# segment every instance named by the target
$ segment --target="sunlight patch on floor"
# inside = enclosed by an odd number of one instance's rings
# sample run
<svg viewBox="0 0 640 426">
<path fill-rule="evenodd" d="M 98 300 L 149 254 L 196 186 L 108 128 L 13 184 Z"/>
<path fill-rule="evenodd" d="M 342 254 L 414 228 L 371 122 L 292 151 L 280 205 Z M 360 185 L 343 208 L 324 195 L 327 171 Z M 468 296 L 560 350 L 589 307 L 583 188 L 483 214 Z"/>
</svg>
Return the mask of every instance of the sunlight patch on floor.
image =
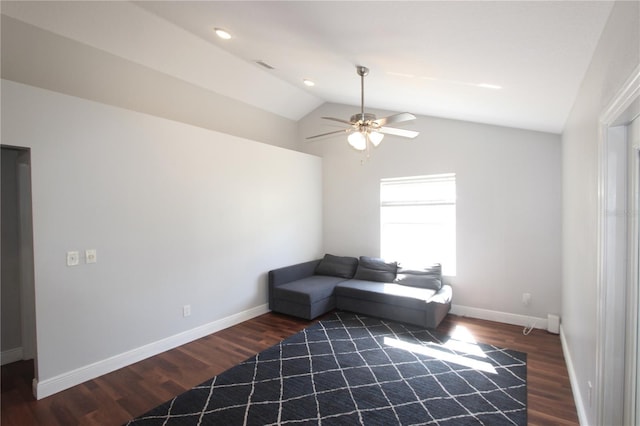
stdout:
<svg viewBox="0 0 640 426">
<path fill-rule="evenodd" d="M 459 355 L 454 354 L 438 349 L 436 345 L 432 346 L 425 346 L 403 341 L 393 338 L 385 337 L 383 342 L 387 345 L 415 353 L 419 353 L 425 355 L 444 361 L 453 363 L 489 373 L 494 374 L 498 373 L 490 363 Z M 460 342 L 466 345 L 470 345 L 468 343 Z M 480 348 L 475 345 L 481 353 Z"/>
<path fill-rule="evenodd" d="M 464 352 L 474 356 L 486 358 L 486 355 L 478 345 L 475 338 L 468 328 L 459 325 L 458 324 L 450 335 L 450 340 L 442 345 L 445 348 L 459 352 Z"/>
</svg>

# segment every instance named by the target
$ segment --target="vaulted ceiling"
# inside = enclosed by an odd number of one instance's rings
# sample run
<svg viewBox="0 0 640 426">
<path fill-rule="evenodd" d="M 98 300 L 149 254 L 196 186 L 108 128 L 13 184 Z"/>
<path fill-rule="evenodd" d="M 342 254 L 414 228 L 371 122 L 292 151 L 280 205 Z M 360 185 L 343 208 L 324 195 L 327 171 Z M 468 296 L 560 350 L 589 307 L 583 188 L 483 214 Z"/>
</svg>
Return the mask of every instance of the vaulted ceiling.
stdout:
<svg viewBox="0 0 640 426">
<path fill-rule="evenodd" d="M 375 1 L 326 2 L 322 1 L 229 1 L 53 2 L 2 2 L 2 12 L 14 18 L 174 76 L 194 84 L 293 120 L 298 120 L 325 102 L 359 106 L 361 85 L 354 66 L 363 64 L 371 69 L 365 82 L 367 106 L 377 109 L 399 111 L 557 133 L 561 132 L 611 9 L 612 2 L 592 1 L 427 1 L 423 2 Z M 221 40 L 212 32 L 215 27 L 224 28 L 234 36 L 229 40 Z M 302 83 L 305 78 L 314 81 L 315 87 L 308 87 Z M 255 61 L 269 64 L 274 69 L 267 69 Z"/>
</svg>

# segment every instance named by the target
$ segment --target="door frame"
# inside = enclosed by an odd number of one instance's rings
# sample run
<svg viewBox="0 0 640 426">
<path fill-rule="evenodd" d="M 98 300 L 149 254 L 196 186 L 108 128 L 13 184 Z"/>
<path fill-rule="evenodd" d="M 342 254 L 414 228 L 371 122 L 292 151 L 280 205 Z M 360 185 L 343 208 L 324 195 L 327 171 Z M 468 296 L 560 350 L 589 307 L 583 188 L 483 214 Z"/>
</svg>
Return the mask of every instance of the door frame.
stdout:
<svg viewBox="0 0 640 426">
<path fill-rule="evenodd" d="M 638 245 L 625 237 L 633 232 L 637 233 L 638 222 L 628 210 L 628 205 L 638 193 L 637 175 L 635 182 L 632 175 L 637 174 L 638 156 L 631 153 L 626 127 L 640 112 L 640 65 L 631 74 L 618 93 L 603 111 L 599 121 L 598 164 L 597 263 L 597 314 L 596 339 L 595 416 L 597 424 L 634 424 L 640 409 L 636 405 L 638 342 Z M 625 190 L 612 197 L 612 191 L 621 183 Z M 624 168 L 624 175 L 620 176 L 620 168 Z M 625 306 L 624 312 L 620 312 L 619 306 Z"/>
<path fill-rule="evenodd" d="M 31 162 L 31 148 L 0 144 L 0 149 L 17 151 L 16 164 L 16 183 L 18 210 L 18 260 L 20 289 L 21 321 L 21 351 L 23 360 L 34 359 L 34 374 L 37 378 L 37 343 L 35 297 L 34 254 L 34 247 L 32 213 Z"/>
<path fill-rule="evenodd" d="M 31 166 L 31 154 L 30 149 L 22 149 L 18 157 L 17 172 L 19 223 L 19 234 L 20 244 L 19 251 L 21 292 L 22 336 L 23 360 L 35 359 L 37 350 L 36 335 L 35 290 L 34 261 L 34 247 L 32 213 Z M 35 369 L 38 363 L 34 362 Z"/>
</svg>

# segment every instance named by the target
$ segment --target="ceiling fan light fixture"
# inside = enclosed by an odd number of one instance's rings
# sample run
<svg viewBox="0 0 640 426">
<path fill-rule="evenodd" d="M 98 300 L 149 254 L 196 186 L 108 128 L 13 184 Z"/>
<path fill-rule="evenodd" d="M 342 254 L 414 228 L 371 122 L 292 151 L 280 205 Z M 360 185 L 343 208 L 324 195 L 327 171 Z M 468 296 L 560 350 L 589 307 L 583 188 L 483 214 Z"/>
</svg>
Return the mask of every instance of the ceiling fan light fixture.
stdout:
<svg viewBox="0 0 640 426">
<path fill-rule="evenodd" d="M 350 146 L 358 151 L 365 151 L 368 159 L 370 150 L 370 145 L 377 148 L 386 134 L 408 138 L 415 138 L 420 133 L 415 131 L 400 129 L 393 127 L 388 127 L 389 124 L 399 123 L 417 119 L 414 115 L 407 112 L 398 113 L 390 116 L 378 119 L 375 114 L 364 112 L 364 78 L 369 72 L 368 68 L 361 66 L 356 66 L 357 73 L 360 77 L 361 89 L 361 93 L 360 112 L 351 116 L 349 120 L 331 117 L 320 117 L 324 119 L 339 122 L 351 126 L 350 128 L 342 129 L 307 137 L 306 139 L 313 139 L 341 133 L 347 133 L 347 140 Z"/>
<path fill-rule="evenodd" d="M 380 144 L 384 137 L 384 134 L 381 133 L 376 131 L 373 131 L 368 134 L 368 138 L 375 148 L 376 147 Z"/>
<path fill-rule="evenodd" d="M 355 149 L 359 151 L 362 151 L 366 149 L 366 138 L 365 134 L 359 131 L 355 131 L 357 132 L 352 132 L 347 138 L 350 145 Z"/>
</svg>

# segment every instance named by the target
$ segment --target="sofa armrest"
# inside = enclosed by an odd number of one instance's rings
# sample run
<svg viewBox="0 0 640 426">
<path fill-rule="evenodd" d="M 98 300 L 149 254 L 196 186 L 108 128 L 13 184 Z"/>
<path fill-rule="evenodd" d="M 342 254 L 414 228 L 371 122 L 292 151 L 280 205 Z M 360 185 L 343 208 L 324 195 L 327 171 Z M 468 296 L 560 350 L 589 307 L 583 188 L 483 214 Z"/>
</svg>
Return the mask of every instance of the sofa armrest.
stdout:
<svg viewBox="0 0 640 426">
<path fill-rule="evenodd" d="M 275 287 L 294 281 L 314 275 L 315 270 L 317 265 L 320 263 L 321 259 L 311 261 L 275 269 L 268 272 L 268 298 L 270 310 L 274 308 L 273 300 Z"/>
<path fill-rule="evenodd" d="M 280 268 L 269 271 L 268 278 L 269 288 L 275 287 L 286 283 L 294 281 L 314 275 L 314 272 L 321 259 L 315 260 L 298 264 Z"/>
<path fill-rule="evenodd" d="M 429 299 L 429 303 L 433 302 L 441 304 L 450 304 L 452 301 L 452 292 L 453 294 L 452 287 L 448 284 L 443 284 L 441 288 Z"/>
</svg>

